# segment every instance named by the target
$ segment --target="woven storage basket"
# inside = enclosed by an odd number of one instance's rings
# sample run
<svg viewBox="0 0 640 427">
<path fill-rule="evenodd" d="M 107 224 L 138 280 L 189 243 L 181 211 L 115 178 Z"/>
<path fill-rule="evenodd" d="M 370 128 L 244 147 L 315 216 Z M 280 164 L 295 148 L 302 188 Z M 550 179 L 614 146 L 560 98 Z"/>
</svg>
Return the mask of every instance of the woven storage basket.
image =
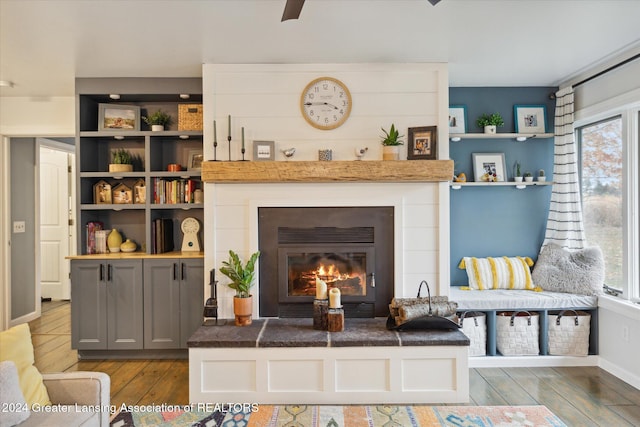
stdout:
<svg viewBox="0 0 640 427">
<path fill-rule="evenodd" d="M 535 355 L 539 355 L 539 314 L 525 311 L 518 311 L 514 312 L 499 312 L 496 317 L 497 349 L 503 356 L 514 356 Z"/>
<path fill-rule="evenodd" d="M 590 323 L 590 314 L 585 312 L 570 310 L 565 310 L 555 315 L 549 315 L 549 355 L 556 355 L 587 356 L 589 347 Z"/>
<path fill-rule="evenodd" d="M 459 323 L 463 332 L 470 340 L 469 356 L 486 356 L 486 314 L 481 312 L 467 311 L 461 313 L 459 317 Z"/>
<path fill-rule="evenodd" d="M 190 130 L 199 131 L 203 130 L 203 108 L 202 104 L 178 104 L 178 130 Z"/>
</svg>

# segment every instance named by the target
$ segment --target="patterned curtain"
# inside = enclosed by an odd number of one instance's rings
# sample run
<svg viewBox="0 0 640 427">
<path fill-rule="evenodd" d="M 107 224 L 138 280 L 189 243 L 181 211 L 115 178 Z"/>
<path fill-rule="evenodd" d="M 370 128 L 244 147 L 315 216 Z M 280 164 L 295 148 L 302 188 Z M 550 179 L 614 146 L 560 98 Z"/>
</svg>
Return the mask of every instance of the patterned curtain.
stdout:
<svg viewBox="0 0 640 427">
<path fill-rule="evenodd" d="M 556 91 L 555 130 L 553 185 L 547 226 L 543 246 L 549 243 L 553 243 L 568 249 L 582 249 L 585 245 L 585 239 L 582 215 L 578 168 L 578 155 L 574 135 L 574 94 L 572 86 Z"/>
</svg>

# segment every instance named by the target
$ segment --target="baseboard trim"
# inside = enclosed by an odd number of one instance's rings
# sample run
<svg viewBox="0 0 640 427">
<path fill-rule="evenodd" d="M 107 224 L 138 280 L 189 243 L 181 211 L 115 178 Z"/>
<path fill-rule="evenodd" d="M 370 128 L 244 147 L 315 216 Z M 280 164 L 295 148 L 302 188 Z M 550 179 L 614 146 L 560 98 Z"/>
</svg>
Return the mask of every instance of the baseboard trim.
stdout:
<svg viewBox="0 0 640 427">
<path fill-rule="evenodd" d="M 604 370 L 620 379 L 621 380 L 626 382 L 636 388 L 640 390 L 640 377 L 610 362 L 605 359 L 601 358 L 599 366 Z"/>
<path fill-rule="evenodd" d="M 502 356 L 469 357 L 469 368 L 475 368 L 529 367 L 546 367 L 589 366 L 600 366 L 600 356 L 594 355 L 581 357 L 579 356 Z"/>
</svg>

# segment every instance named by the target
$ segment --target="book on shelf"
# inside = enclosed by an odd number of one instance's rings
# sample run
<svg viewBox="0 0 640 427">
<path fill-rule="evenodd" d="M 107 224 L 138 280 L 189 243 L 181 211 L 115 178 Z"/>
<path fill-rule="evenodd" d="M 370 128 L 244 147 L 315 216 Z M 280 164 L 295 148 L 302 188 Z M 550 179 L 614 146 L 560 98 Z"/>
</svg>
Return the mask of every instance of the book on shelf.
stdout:
<svg viewBox="0 0 640 427">
<path fill-rule="evenodd" d="M 153 181 L 153 186 L 154 204 L 171 204 L 194 203 L 194 191 L 200 187 L 200 181 L 195 179 L 176 179 L 154 178 Z"/>
<path fill-rule="evenodd" d="M 173 222 L 171 219 L 163 218 L 157 218 L 152 223 L 152 252 L 157 254 L 162 253 L 174 251 L 173 230 Z"/>
</svg>

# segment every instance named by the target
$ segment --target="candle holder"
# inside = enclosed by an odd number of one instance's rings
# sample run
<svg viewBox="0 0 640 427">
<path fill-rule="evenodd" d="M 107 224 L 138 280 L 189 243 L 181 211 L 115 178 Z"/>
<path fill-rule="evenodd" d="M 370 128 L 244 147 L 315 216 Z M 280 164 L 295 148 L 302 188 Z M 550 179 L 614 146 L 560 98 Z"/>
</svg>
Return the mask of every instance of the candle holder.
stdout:
<svg viewBox="0 0 640 427">
<path fill-rule="evenodd" d="M 228 141 L 228 146 L 229 150 L 228 155 L 228 160 L 231 161 L 231 144 L 232 138 L 230 134 L 227 139 Z"/>
<path fill-rule="evenodd" d="M 328 330 L 328 299 L 314 299 L 313 308 L 313 329 L 318 330 Z"/>
<path fill-rule="evenodd" d="M 217 148 L 218 144 L 217 141 L 214 141 L 213 144 L 214 153 L 213 154 L 213 161 L 217 161 Z"/>
<path fill-rule="evenodd" d="M 343 308 L 329 308 L 327 315 L 328 323 L 327 331 L 331 332 L 340 332 L 344 331 L 344 312 Z"/>
<path fill-rule="evenodd" d="M 246 161 L 245 157 L 245 153 L 246 151 L 244 147 L 241 150 L 242 156 L 242 160 L 240 161 Z"/>
</svg>

